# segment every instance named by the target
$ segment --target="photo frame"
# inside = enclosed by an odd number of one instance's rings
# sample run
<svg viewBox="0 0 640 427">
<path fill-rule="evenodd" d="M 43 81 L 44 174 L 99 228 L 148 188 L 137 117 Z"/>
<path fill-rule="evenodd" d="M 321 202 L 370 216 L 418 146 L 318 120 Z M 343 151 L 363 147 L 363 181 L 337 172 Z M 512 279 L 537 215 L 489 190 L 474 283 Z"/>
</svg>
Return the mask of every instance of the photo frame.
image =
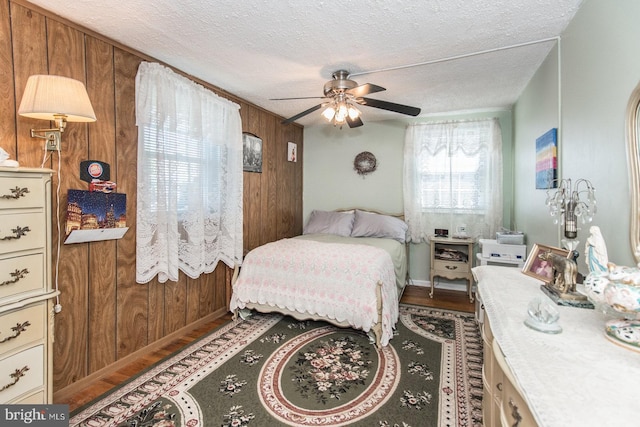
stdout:
<svg viewBox="0 0 640 427">
<path fill-rule="evenodd" d="M 293 142 L 288 142 L 287 156 L 287 160 L 290 162 L 297 162 L 297 144 Z"/>
<path fill-rule="evenodd" d="M 564 249 L 538 244 L 534 244 L 524 265 L 522 272 L 525 274 L 538 279 L 546 283 L 553 282 L 553 268 L 550 262 L 540 259 L 539 255 L 547 252 L 551 252 L 566 258 L 570 258 L 570 251 Z"/>
<path fill-rule="evenodd" d="M 536 189 L 544 189 L 557 188 L 558 184 L 557 166 L 558 162 L 557 153 L 557 128 L 552 128 L 544 134 L 536 139 Z"/>
<path fill-rule="evenodd" d="M 252 172 L 261 173 L 262 169 L 262 139 L 251 133 L 243 133 L 243 170 L 247 172 Z"/>
</svg>

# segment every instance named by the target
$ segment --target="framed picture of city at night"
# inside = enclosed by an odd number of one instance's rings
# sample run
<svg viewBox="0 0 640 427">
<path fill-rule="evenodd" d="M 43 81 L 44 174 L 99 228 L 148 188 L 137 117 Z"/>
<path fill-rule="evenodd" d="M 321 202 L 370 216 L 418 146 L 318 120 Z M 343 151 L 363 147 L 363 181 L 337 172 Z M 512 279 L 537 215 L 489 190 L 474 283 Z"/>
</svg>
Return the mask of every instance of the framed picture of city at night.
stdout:
<svg viewBox="0 0 640 427">
<path fill-rule="evenodd" d="M 66 232 L 67 235 L 76 230 L 94 230 L 126 228 L 126 194 L 118 193 L 113 193 L 95 192 L 80 190 L 68 190 L 67 199 Z"/>
</svg>

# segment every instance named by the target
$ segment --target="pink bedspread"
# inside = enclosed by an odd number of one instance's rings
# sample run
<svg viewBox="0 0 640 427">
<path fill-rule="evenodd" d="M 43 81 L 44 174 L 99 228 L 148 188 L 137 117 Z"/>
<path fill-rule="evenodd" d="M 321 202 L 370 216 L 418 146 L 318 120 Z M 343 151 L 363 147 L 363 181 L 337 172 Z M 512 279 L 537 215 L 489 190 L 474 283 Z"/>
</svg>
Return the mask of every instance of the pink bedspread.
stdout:
<svg viewBox="0 0 640 427">
<path fill-rule="evenodd" d="M 238 279 L 234 285 L 230 306 L 232 311 L 244 308 L 247 303 L 258 303 L 323 317 L 341 322 L 345 321 L 355 328 L 368 332 L 378 321 L 376 290 L 378 283 L 382 283 L 383 308 L 381 345 L 387 345 L 393 334 L 393 328 L 398 319 L 398 294 L 393 264 L 390 256 L 384 249 L 363 245 L 326 243 L 297 239 L 283 239 L 259 247 L 249 252 L 245 258 Z"/>
</svg>

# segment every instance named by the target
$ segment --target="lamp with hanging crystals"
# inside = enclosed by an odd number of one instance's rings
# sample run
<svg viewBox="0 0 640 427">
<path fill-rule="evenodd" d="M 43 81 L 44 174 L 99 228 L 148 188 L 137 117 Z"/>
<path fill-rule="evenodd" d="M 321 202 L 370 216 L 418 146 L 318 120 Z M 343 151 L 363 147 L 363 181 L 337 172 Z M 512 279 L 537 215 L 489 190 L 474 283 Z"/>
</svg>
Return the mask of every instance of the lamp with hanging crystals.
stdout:
<svg viewBox="0 0 640 427">
<path fill-rule="evenodd" d="M 592 222 L 593 218 L 597 211 L 595 193 L 595 189 L 589 180 L 583 179 L 579 179 L 574 184 L 571 179 L 564 179 L 556 181 L 559 185 L 555 192 L 551 193 L 552 189 L 547 189 L 547 195 L 545 203 L 549 208 L 550 215 L 553 217 L 553 223 L 562 225 L 564 229 L 564 237 L 561 241 L 565 249 L 572 251 L 574 259 L 579 255 L 575 249 L 580 242 L 576 240 L 579 220 L 583 225 Z"/>
</svg>

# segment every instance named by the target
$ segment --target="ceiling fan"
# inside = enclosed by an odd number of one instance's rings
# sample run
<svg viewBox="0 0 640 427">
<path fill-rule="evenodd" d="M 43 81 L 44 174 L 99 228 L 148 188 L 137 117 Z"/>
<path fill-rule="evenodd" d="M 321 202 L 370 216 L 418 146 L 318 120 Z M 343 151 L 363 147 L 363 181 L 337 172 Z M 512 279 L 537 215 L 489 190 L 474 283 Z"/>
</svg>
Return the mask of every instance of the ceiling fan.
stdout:
<svg viewBox="0 0 640 427">
<path fill-rule="evenodd" d="M 326 107 L 322 114 L 328 121 L 341 128 L 346 122 L 350 128 L 362 126 L 361 114 L 356 105 L 362 105 L 386 110 L 412 116 L 420 115 L 420 108 L 413 107 L 404 105 L 365 97 L 366 95 L 386 90 L 385 88 L 369 83 L 359 85 L 354 81 L 349 79 L 349 73 L 345 70 L 338 70 L 331 75 L 333 79 L 324 84 L 324 97 L 316 97 L 279 98 L 271 100 L 318 99 L 326 99 L 327 101 L 312 107 L 281 122 L 283 124 L 291 123 L 302 117 L 322 108 Z"/>
</svg>

